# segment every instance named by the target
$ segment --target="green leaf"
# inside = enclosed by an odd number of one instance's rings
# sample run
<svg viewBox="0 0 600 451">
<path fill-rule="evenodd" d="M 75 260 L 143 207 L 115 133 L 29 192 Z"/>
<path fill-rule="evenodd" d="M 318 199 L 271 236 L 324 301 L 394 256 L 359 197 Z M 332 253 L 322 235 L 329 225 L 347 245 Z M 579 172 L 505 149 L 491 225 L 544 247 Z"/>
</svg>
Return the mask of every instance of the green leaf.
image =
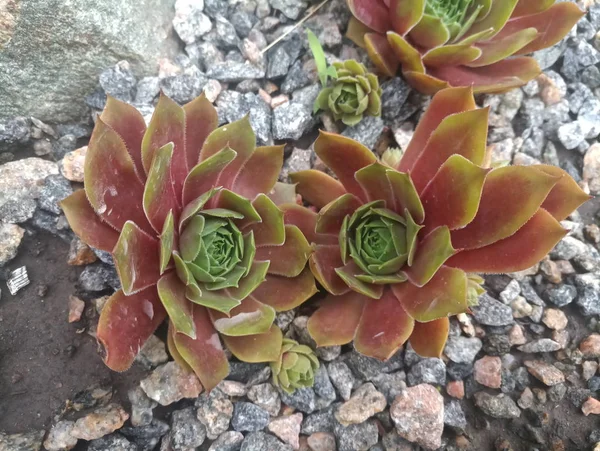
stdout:
<svg viewBox="0 0 600 451">
<path fill-rule="evenodd" d="M 328 77 L 336 78 L 337 74 L 336 69 L 332 66 L 328 67 L 324 51 L 316 35 L 309 29 L 307 29 L 307 35 L 310 48 L 315 60 L 316 65 L 320 80 L 323 87 L 327 86 Z"/>
</svg>

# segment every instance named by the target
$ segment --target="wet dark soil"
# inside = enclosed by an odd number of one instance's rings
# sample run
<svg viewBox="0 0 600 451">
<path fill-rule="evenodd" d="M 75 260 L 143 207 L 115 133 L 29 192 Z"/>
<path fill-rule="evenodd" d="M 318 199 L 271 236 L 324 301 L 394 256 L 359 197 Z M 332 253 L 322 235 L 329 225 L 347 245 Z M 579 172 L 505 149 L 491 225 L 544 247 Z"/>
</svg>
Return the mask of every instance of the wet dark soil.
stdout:
<svg viewBox="0 0 600 451">
<path fill-rule="evenodd" d="M 108 383 L 115 387 L 117 398 L 127 405 L 126 390 L 143 376 L 144 369 L 135 367 L 123 374 L 111 372 L 104 365 L 98 353 L 95 339 L 87 333 L 84 321 L 68 324 L 68 300 L 70 295 L 75 294 L 78 276 L 82 268 L 67 265 L 68 244 L 56 237 L 43 233 L 36 233 L 25 236 L 16 259 L 9 263 L 10 270 L 26 265 L 31 283 L 13 296 L 9 292 L 4 281 L 0 282 L 2 293 L 0 300 L 0 432 L 16 433 L 49 427 L 53 416 L 63 410 L 66 399 L 72 399 L 76 393 L 95 384 Z"/>
</svg>

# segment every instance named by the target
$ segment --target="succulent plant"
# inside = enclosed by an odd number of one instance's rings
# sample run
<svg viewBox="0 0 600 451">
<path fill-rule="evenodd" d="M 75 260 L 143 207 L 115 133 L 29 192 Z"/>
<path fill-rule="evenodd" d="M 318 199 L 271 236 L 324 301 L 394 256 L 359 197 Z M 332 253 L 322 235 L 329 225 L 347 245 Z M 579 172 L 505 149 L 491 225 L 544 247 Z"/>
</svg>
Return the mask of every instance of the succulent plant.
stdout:
<svg viewBox="0 0 600 451">
<path fill-rule="evenodd" d="M 162 94 L 148 127 L 136 108 L 109 97 L 105 110 L 98 119 L 87 150 L 84 171 L 84 190 L 77 191 L 61 203 L 73 231 L 92 247 L 111 252 L 122 286 L 108 301 L 100 316 L 97 336 L 105 351 L 105 363 L 114 370 L 123 371 L 129 367 L 142 345 L 168 315 L 169 321 L 169 348 L 172 355 L 181 365 L 194 371 L 208 390 L 228 374 L 228 360 L 218 335 L 237 358 L 250 362 L 278 360 L 282 342 L 282 333 L 273 323 L 276 312 L 297 307 L 316 291 L 315 281 L 306 264 L 311 248 L 298 227 L 284 223 L 283 212 L 269 196 L 277 180 L 283 161 L 283 146 L 255 147 L 255 135 L 247 118 L 218 128 L 217 112 L 204 95 L 181 107 Z"/>
<path fill-rule="evenodd" d="M 319 346 L 342 345 L 353 341 L 357 351 L 375 358 L 388 359 L 409 339 L 415 351 L 424 356 L 440 356 L 447 338 L 450 316 L 467 311 L 483 291 L 480 274 L 514 272 L 529 268 L 542 259 L 567 232 L 559 222 L 589 198 L 566 172 L 554 166 L 542 165 L 505 167 L 493 169 L 485 167 L 488 109 L 477 109 L 471 88 L 448 88 L 436 94 L 416 129 L 412 140 L 401 158 L 388 158 L 393 166 L 381 163 L 369 149 L 349 138 L 322 132 L 314 145 L 316 154 L 338 179 L 316 170 L 301 171 L 291 176 L 303 198 L 318 209 L 318 214 L 300 205 L 286 209 L 286 217 L 301 228 L 314 247 L 309 262 L 315 277 L 329 293 L 308 323 L 308 331 Z"/>
<path fill-rule="evenodd" d="M 358 45 L 365 47 L 371 59 L 384 75 L 394 76 L 400 64 L 405 79 L 416 89 L 425 94 L 432 94 L 449 86 L 472 86 L 475 92 L 503 92 L 525 84 L 541 72 L 535 59 L 523 55 L 552 46 L 563 39 L 584 13 L 575 3 L 550 0 L 346 0 L 354 17 L 349 26 L 348 35 Z"/>
<path fill-rule="evenodd" d="M 288 394 L 292 393 L 297 389 L 305 387 L 312 387 L 314 384 L 314 373 L 319 367 L 319 361 L 311 348 L 305 345 L 302 345 L 292 339 L 284 338 L 280 354 L 278 359 L 270 364 L 272 375 L 274 385 L 279 387 Z"/>
<path fill-rule="evenodd" d="M 320 92 L 314 104 L 314 112 L 321 110 L 331 112 L 335 120 L 341 120 L 345 125 L 353 126 L 359 123 L 365 115 L 376 116 L 381 116 L 381 90 L 377 75 L 368 72 L 364 65 L 354 60 L 348 60 L 340 62 L 334 62 L 331 66 L 327 65 L 325 55 L 321 45 L 316 36 L 308 29 L 308 39 L 316 64 L 320 80 L 323 88 Z"/>
</svg>

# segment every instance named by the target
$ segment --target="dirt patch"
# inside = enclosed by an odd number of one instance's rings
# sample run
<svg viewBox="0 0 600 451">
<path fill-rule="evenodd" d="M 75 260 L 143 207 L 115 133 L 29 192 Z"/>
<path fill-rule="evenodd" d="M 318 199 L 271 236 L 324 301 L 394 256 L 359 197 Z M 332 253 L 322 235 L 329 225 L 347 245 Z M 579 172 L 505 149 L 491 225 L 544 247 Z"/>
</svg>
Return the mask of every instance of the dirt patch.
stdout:
<svg viewBox="0 0 600 451">
<path fill-rule="evenodd" d="M 103 363 L 98 353 L 95 340 L 85 332 L 77 333 L 84 325 L 80 323 L 68 324 L 68 297 L 75 293 L 78 276 L 82 268 L 72 267 L 66 264 L 68 244 L 57 238 L 43 232 L 25 237 L 17 257 L 8 265 L 12 269 L 25 265 L 28 271 L 31 284 L 12 297 L 8 291 L 5 282 L 1 282 L 2 296 L 0 300 L 0 432 L 15 433 L 50 427 L 52 416 L 63 408 L 66 400 L 72 398 L 74 394 L 96 383 L 111 383 L 117 391 L 116 398 L 126 404 L 126 390 L 142 377 L 145 370 L 137 367 L 123 374 L 111 372 Z M 43 287 L 47 287 L 47 293 L 42 295 Z"/>
</svg>

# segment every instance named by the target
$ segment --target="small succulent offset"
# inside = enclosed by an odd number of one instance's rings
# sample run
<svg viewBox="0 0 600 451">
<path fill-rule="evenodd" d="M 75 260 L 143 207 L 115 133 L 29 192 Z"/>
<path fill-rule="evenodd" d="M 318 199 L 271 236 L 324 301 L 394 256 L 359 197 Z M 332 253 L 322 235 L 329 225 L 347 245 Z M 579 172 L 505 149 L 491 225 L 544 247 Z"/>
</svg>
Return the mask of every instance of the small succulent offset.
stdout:
<svg viewBox="0 0 600 451">
<path fill-rule="evenodd" d="M 311 348 L 305 345 L 302 345 L 292 339 L 284 338 L 280 355 L 278 359 L 270 364 L 272 375 L 274 385 L 279 387 L 284 391 L 289 394 L 293 393 L 296 389 L 314 386 L 314 380 L 315 372 L 319 367 L 319 361 Z"/>
<path fill-rule="evenodd" d="M 286 216 L 301 228 L 314 247 L 309 262 L 313 273 L 329 294 L 308 322 L 308 331 L 319 346 L 342 345 L 354 341 L 355 349 L 369 357 L 388 359 L 408 340 L 419 355 L 438 357 L 444 348 L 449 328 L 449 316 L 467 311 L 483 292 L 483 279 L 476 274 L 515 272 L 529 268 L 542 259 L 567 232 L 558 223 L 589 198 L 569 175 L 560 168 L 544 165 L 503 167 L 494 169 L 486 168 L 488 109 L 476 108 L 471 88 L 448 88 L 435 95 L 428 110 L 424 114 L 404 155 L 386 159 L 390 165 L 381 163 L 369 149 L 349 138 L 322 132 L 314 145 L 316 154 L 336 175 L 337 179 L 317 170 L 302 171 L 291 175 L 305 201 L 319 209 L 318 214 L 300 205 L 286 211 Z"/>
<path fill-rule="evenodd" d="M 358 124 L 365 115 L 377 116 L 381 114 L 381 90 L 377 76 L 368 72 L 364 65 L 354 60 L 348 60 L 341 62 L 334 62 L 332 66 L 328 67 L 323 50 L 316 36 L 308 29 L 309 43 L 314 56 L 321 83 L 323 87 L 314 104 L 314 112 L 321 110 L 331 112 L 335 120 L 341 120 L 345 125 L 352 126 Z M 327 81 L 332 78 L 331 84 Z"/>
<path fill-rule="evenodd" d="M 139 111 L 111 97 L 97 122 L 88 147 L 84 171 L 84 190 L 77 191 L 61 203 L 73 231 L 89 245 L 112 253 L 122 287 L 109 299 L 100 316 L 97 336 L 105 351 L 105 362 L 111 369 L 122 371 L 129 368 L 143 344 L 168 315 L 169 321 L 168 345 L 173 358 L 186 368 L 193 370 L 207 390 L 217 385 L 229 372 L 228 359 L 218 336 L 236 357 L 246 362 L 270 362 L 279 359 L 283 343 L 282 333 L 273 323 L 277 311 L 288 310 L 301 304 L 316 292 L 314 278 L 306 264 L 310 253 L 310 245 L 297 227 L 284 223 L 284 213 L 269 196 L 275 186 L 283 161 L 283 146 L 256 147 L 254 133 L 247 118 L 218 128 L 217 111 L 203 95 L 182 107 L 162 94 L 147 129 Z"/>
<path fill-rule="evenodd" d="M 495 93 L 504 92 L 527 83 L 542 72 L 535 59 L 523 55 L 552 46 L 564 38 L 584 13 L 576 4 L 568 1 L 556 3 L 552 0 L 346 0 L 354 17 L 348 27 L 348 37 L 358 45 L 365 47 L 372 61 L 384 75 L 394 76 L 400 64 L 405 79 L 416 89 L 425 94 L 431 94 L 451 86 L 472 86 L 475 92 Z"/>
</svg>

